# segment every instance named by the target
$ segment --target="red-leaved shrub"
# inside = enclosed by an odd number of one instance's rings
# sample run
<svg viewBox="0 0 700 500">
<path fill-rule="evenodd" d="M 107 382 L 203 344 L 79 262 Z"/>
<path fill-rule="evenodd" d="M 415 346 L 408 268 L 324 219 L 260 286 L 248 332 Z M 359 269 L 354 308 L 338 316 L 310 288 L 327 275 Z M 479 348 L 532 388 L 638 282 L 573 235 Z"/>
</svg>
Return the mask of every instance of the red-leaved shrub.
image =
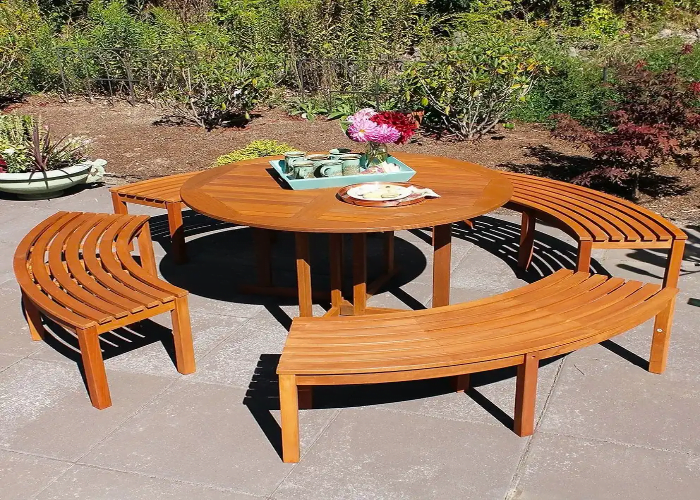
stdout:
<svg viewBox="0 0 700 500">
<path fill-rule="evenodd" d="M 638 197 L 640 180 L 649 179 L 662 164 L 672 163 L 681 168 L 697 168 L 700 164 L 700 106 L 700 82 L 689 82 L 682 80 L 674 67 L 658 74 L 649 70 L 643 60 L 635 64 L 619 68 L 615 85 L 621 96 L 618 106 L 609 115 L 611 131 L 596 131 L 583 126 L 568 115 L 555 115 L 556 125 L 553 132 L 555 136 L 587 145 L 595 158 L 589 169 L 576 177 L 571 181 L 585 186 L 602 181 L 614 183 L 627 188 L 634 197 Z M 681 53 L 687 53 L 687 47 Z"/>
</svg>

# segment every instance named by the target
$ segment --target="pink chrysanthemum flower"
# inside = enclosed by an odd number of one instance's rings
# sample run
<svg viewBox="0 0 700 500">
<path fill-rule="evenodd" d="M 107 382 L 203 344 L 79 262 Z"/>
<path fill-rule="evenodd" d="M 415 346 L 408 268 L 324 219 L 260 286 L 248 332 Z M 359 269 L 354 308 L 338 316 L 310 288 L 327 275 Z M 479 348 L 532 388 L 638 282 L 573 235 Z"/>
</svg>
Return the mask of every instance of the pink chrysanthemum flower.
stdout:
<svg viewBox="0 0 700 500">
<path fill-rule="evenodd" d="M 381 124 L 374 127 L 366 132 L 367 141 L 381 143 L 393 143 L 400 138 L 401 134 L 396 128 L 386 124 Z"/>
<path fill-rule="evenodd" d="M 371 108 L 363 108 L 352 115 L 348 117 L 348 122 L 353 123 L 358 120 L 368 119 L 372 116 L 376 114 L 375 110 Z"/>
<path fill-rule="evenodd" d="M 349 137 L 356 142 L 367 142 L 371 140 L 367 138 L 369 133 L 370 133 L 379 126 L 368 117 L 364 118 L 359 118 L 355 117 L 348 128 L 347 132 Z"/>
</svg>

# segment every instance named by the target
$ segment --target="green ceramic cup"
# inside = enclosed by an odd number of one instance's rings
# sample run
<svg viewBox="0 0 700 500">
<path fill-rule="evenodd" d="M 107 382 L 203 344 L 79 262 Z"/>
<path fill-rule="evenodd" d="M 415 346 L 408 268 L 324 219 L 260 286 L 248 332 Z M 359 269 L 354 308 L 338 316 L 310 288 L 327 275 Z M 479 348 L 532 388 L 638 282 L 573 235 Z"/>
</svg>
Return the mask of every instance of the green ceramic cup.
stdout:
<svg viewBox="0 0 700 500">
<path fill-rule="evenodd" d="M 294 162 L 293 171 L 293 177 L 296 179 L 301 179 L 314 178 L 314 175 L 316 168 L 312 161 L 305 160 L 298 160 Z"/>
<path fill-rule="evenodd" d="M 304 159 L 306 153 L 302 151 L 289 151 L 284 154 L 285 159 L 284 162 L 284 173 L 289 174 L 293 173 L 293 167 L 295 162 L 299 160 Z"/>
<path fill-rule="evenodd" d="M 322 177 L 328 177 L 343 176 L 343 165 L 342 161 L 338 160 L 328 160 L 323 162 L 321 166 L 319 167 L 318 172 Z"/>
<path fill-rule="evenodd" d="M 342 175 L 345 176 L 356 175 L 360 173 L 360 168 L 361 154 L 342 154 L 339 158 L 342 162 Z"/>
<path fill-rule="evenodd" d="M 340 159 L 340 156 L 347 154 L 351 152 L 351 149 L 347 148 L 337 148 L 329 150 L 329 152 L 331 159 Z"/>
</svg>

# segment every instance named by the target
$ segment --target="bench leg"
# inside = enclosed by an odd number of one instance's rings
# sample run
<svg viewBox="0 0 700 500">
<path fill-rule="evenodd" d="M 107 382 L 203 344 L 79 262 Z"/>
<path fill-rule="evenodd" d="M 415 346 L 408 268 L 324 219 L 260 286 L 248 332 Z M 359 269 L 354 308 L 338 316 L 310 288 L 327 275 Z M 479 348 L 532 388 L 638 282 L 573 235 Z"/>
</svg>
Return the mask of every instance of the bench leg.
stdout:
<svg viewBox="0 0 700 500">
<path fill-rule="evenodd" d="M 118 193 L 111 193 L 112 200 L 114 212 L 116 214 L 128 214 L 128 210 L 126 202 L 120 197 Z"/>
<path fill-rule="evenodd" d="M 458 375 L 452 378 L 452 382 L 453 388 L 455 392 L 467 392 L 470 387 L 470 374 L 464 374 L 462 375 Z"/>
<path fill-rule="evenodd" d="M 30 333 L 32 340 L 39 341 L 43 339 L 45 332 L 40 313 L 34 304 L 23 293 L 23 304 Z"/>
<path fill-rule="evenodd" d="M 514 419 L 514 430 L 517 435 L 522 437 L 532 435 L 534 431 L 535 406 L 539 360 L 536 353 L 529 353 L 525 355 L 524 363 L 517 366 L 516 393 Z"/>
<path fill-rule="evenodd" d="M 669 305 L 656 316 L 654 324 L 654 331 L 652 341 L 649 364 L 649 371 L 653 373 L 659 374 L 663 373 L 666 367 L 670 342 L 671 329 L 675 304 L 675 297 L 669 301 Z"/>
<path fill-rule="evenodd" d="M 153 248 L 149 224 L 147 222 L 141 229 L 140 233 L 138 235 L 138 244 L 142 267 L 154 276 L 158 275 L 157 270 L 157 266 Z"/>
<path fill-rule="evenodd" d="M 579 241 L 578 248 L 577 266 L 576 269 L 577 272 L 590 272 L 592 249 L 592 241 Z"/>
<path fill-rule="evenodd" d="M 298 404 L 298 396 L 295 375 L 279 375 L 279 388 L 281 419 L 283 458 L 284 463 L 294 463 L 299 462 L 300 456 L 299 427 Z"/>
<path fill-rule="evenodd" d="M 298 387 L 298 401 L 299 409 L 313 409 L 313 386 L 303 385 Z"/>
<path fill-rule="evenodd" d="M 680 274 L 681 267 L 685 246 L 685 240 L 674 240 L 668 257 L 668 261 L 664 276 L 663 285 L 665 287 L 670 287 L 674 288 L 677 287 Z"/>
<path fill-rule="evenodd" d="M 187 296 L 175 299 L 175 307 L 171 313 L 173 329 L 173 334 L 176 358 L 177 370 L 182 374 L 190 374 L 196 371 L 192 336 Z"/>
<path fill-rule="evenodd" d="M 187 262 L 187 258 L 184 233 L 184 227 L 182 213 L 183 204 L 180 202 L 170 202 L 166 204 L 169 228 L 174 260 L 178 264 Z"/>
<path fill-rule="evenodd" d="M 91 401 L 93 406 L 98 409 L 104 409 L 111 406 L 111 399 L 107 382 L 105 367 L 99 342 L 99 338 L 96 327 L 84 329 L 77 329 L 77 333 L 84 371 Z"/>
<path fill-rule="evenodd" d="M 535 233 L 536 219 L 533 213 L 527 211 L 523 211 L 522 214 L 521 233 L 520 237 L 518 255 L 518 266 L 520 269 L 527 270 L 531 262 L 534 250 L 534 237 Z"/>
</svg>

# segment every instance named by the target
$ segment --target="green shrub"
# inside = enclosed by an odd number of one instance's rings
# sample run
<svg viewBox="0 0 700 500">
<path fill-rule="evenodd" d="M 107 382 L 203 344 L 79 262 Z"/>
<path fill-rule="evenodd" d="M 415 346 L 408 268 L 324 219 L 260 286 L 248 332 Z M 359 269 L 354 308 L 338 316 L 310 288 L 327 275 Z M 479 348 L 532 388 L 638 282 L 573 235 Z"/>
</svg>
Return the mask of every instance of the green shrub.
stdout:
<svg viewBox="0 0 700 500">
<path fill-rule="evenodd" d="M 27 0 L 3 0 L 0 4 L 0 104 L 5 101 L 15 99 L 40 87 L 43 79 L 40 73 L 36 75 L 33 69 L 37 62 L 35 58 L 39 47 L 47 40 L 51 41 L 52 32 L 48 23 L 41 18 L 37 5 Z M 33 76 L 39 77 L 35 83 Z"/>
<path fill-rule="evenodd" d="M 477 138 L 493 129 L 498 122 L 509 116 L 516 105 L 526 99 L 541 65 L 533 56 L 531 48 L 517 40 L 508 40 L 498 35 L 486 35 L 477 40 L 473 39 L 458 46 L 444 47 L 428 57 L 429 62 L 418 62 L 410 65 L 404 76 L 406 97 L 413 109 L 425 108 L 424 125 L 439 132 L 445 132 L 467 139 Z"/>
<path fill-rule="evenodd" d="M 294 148 L 285 143 L 281 143 L 274 140 L 256 140 L 251 142 L 244 147 L 227 154 L 218 157 L 213 166 L 219 166 L 234 162 L 268 156 L 275 156 L 282 155 L 288 151 L 294 150 Z"/>
</svg>

